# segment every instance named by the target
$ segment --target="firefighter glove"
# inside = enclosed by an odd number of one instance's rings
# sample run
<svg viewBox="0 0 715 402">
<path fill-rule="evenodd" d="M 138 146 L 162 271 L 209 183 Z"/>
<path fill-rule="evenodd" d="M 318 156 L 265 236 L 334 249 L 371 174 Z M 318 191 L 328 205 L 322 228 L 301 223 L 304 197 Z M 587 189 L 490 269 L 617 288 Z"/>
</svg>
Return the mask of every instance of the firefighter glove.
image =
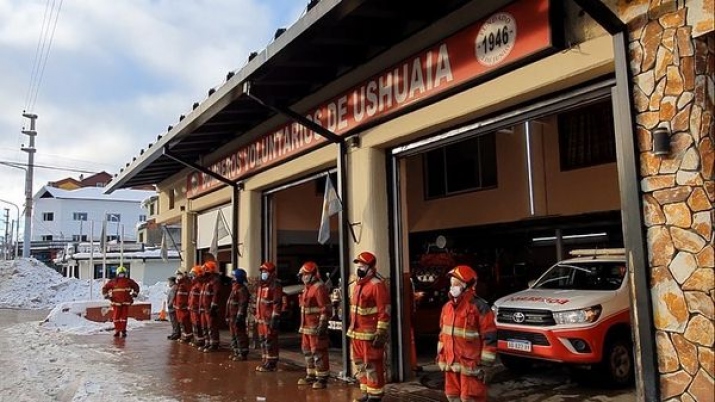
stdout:
<svg viewBox="0 0 715 402">
<path fill-rule="evenodd" d="M 372 343 L 373 347 L 378 348 L 383 348 L 387 340 L 387 334 L 386 330 L 382 329 L 377 329 L 377 331 L 375 334 L 375 338 L 374 338 Z"/>
<path fill-rule="evenodd" d="M 324 336 L 327 334 L 328 330 L 328 321 L 323 319 L 321 319 L 318 326 L 317 331 L 317 335 L 320 336 Z"/>
<path fill-rule="evenodd" d="M 272 330 L 277 331 L 279 328 L 280 324 L 280 320 L 278 315 L 273 315 L 275 316 L 272 316 L 270 321 L 269 326 Z"/>
<path fill-rule="evenodd" d="M 480 366 L 475 372 L 475 377 L 479 380 L 485 384 L 489 383 L 490 377 L 490 372 L 489 370 L 485 368 Z"/>
<path fill-rule="evenodd" d="M 218 305 L 211 305 L 210 310 L 210 316 L 213 317 L 218 317 L 218 311 L 219 313 Z"/>
</svg>

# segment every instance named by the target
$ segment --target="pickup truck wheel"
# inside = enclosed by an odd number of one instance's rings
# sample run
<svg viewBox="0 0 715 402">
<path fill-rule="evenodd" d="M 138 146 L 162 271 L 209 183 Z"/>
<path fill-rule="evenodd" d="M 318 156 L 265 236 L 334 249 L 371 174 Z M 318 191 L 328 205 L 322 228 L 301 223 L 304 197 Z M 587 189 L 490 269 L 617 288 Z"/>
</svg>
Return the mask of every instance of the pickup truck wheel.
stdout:
<svg viewBox="0 0 715 402">
<path fill-rule="evenodd" d="M 607 341 L 604 350 L 603 359 L 600 365 L 599 370 L 603 379 L 609 385 L 615 388 L 622 388 L 632 385 L 634 378 L 634 370 L 633 349 L 630 341 L 623 339 L 615 338 Z"/>
<path fill-rule="evenodd" d="M 532 360 L 515 356 L 503 354 L 499 354 L 499 358 L 502 364 L 509 370 L 517 374 L 522 374 L 528 372 L 532 367 Z"/>
</svg>

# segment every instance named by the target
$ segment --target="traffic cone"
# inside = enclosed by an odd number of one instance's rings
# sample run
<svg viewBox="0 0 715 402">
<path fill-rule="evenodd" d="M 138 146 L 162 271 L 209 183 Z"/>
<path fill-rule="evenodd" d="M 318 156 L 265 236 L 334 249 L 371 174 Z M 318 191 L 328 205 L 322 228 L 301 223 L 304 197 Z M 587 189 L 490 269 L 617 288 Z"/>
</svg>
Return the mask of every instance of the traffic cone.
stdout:
<svg viewBox="0 0 715 402">
<path fill-rule="evenodd" d="M 156 320 L 159 321 L 167 321 L 166 302 L 165 300 L 163 303 L 162 301 L 162 307 Z"/>
</svg>

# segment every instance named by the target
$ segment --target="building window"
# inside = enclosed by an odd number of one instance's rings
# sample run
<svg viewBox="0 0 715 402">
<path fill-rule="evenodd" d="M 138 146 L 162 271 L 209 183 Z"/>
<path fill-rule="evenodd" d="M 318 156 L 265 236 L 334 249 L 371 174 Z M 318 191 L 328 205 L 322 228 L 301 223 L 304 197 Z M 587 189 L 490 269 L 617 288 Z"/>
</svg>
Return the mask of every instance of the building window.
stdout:
<svg viewBox="0 0 715 402">
<path fill-rule="evenodd" d="M 120 222 L 121 220 L 121 214 L 117 213 L 108 213 L 107 212 L 106 217 L 107 222 Z"/>
<path fill-rule="evenodd" d="M 76 221 L 87 221 L 88 215 L 86 212 L 74 212 L 73 215 L 73 220 Z"/>
<path fill-rule="evenodd" d="M 144 233 L 139 233 L 138 239 L 139 243 L 144 243 Z"/>
<path fill-rule="evenodd" d="M 52 241 L 53 239 L 53 235 L 42 235 L 41 238 L 42 241 Z"/>
<path fill-rule="evenodd" d="M 119 241 L 119 236 L 117 235 L 107 235 L 106 237 L 106 241 L 109 242 L 115 241 Z"/>
<path fill-rule="evenodd" d="M 612 105 L 610 99 L 562 113 L 558 115 L 559 145 L 561 170 L 565 171 L 608 163 L 616 162 L 615 138 Z"/>
<path fill-rule="evenodd" d="M 452 144 L 427 152 L 424 157 L 425 198 L 429 199 L 453 195 L 473 191 L 496 187 L 497 181 L 496 136 L 494 132 Z"/>
<path fill-rule="evenodd" d="M 84 242 L 88 241 L 88 236 L 86 235 L 72 235 L 72 241 L 75 242 Z"/>
<path fill-rule="evenodd" d="M 139 216 L 139 222 L 146 222 L 147 218 L 147 215 L 142 214 L 140 215 Z"/>
<path fill-rule="evenodd" d="M 170 189 L 168 193 L 169 201 L 168 199 L 169 205 L 169 210 L 174 209 L 175 203 L 175 191 L 174 189 Z"/>
<path fill-rule="evenodd" d="M 153 202 L 149 204 L 149 214 L 150 216 L 154 216 L 155 214 L 155 205 Z"/>
<path fill-rule="evenodd" d="M 54 221 L 54 213 L 52 212 L 44 212 L 42 215 L 43 222 L 44 221 Z"/>
</svg>

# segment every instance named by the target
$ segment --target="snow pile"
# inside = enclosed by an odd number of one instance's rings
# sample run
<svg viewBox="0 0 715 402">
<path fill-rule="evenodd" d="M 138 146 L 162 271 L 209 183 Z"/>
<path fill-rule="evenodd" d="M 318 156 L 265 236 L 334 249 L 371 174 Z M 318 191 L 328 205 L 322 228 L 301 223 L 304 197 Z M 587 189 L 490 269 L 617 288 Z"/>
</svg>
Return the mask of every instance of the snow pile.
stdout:
<svg viewBox="0 0 715 402">
<path fill-rule="evenodd" d="M 37 309 L 51 309 L 60 303 L 76 301 L 102 301 L 101 289 L 104 279 L 82 280 L 74 278 L 66 278 L 44 264 L 34 259 L 23 259 L 10 261 L 0 261 L 0 308 Z M 141 289 L 137 302 L 150 302 L 152 306 L 152 313 L 159 313 L 168 291 L 168 285 L 163 281 L 150 286 L 146 286 L 139 282 Z"/>
<path fill-rule="evenodd" d="M 70 302 L 58 304 L 49 314 L 41 326 L 46 329 L 80 335 L 89 335 L 103 333 L 114 333 L 113 322 L 100 323 L 87 320 L 84 317 L 87 308 L 99 307 L 110 311 L 111 307 L 108 301 L 90 301 L 86 302 Z M 138 321 L 129 317 L 127 324 L 128 329 L 143 327 L 148 321 Z"/>
<path fill-rule="evenodd" d="M 108 348 L 102 349 L 92 345 L 78 343 L 66 334 L 45 331 L 35 323 L 27 322 L 2 330 L 0 340 L 0 350 L 11 350 L 13 356 L 23 356 L 19 358 L 3 358 L 3 372 L 13 374 L 0 376 L 0 400 L 20 402 L 49 401 L 115 401 L 132 402 L 149 401 L 154 402 L 175 401 L 175 399 L 151 395 L 148 380 L 121 368 L 120 350 Z"/>
<path fill-rule="evenodd" d="M 109 302 L 101 297 L 102 279 L 90 280 L 81 280 L 74 278 L 66 278 L 37 260 L 31 259 L 10 261 L 0 261 L 0 308 L 33 309 L 53 309 L 40 327 L 56 332 L 85 335 L 114 332 L 112 322 L 102 323 L 93 322 L 83 318 L 87 307 L 98 307 L 111 309 Z M 151 302 L 152 313 L 159 313 L 167 297 L 168 285 L 164 281 L 151 286 L 145 286 L 139 282 L 141 290 L 137 302 Z M 127 325 L 130 330 L 146 325 L 146 321 L 140 321 L 130 318 Z"/>
</svg>

